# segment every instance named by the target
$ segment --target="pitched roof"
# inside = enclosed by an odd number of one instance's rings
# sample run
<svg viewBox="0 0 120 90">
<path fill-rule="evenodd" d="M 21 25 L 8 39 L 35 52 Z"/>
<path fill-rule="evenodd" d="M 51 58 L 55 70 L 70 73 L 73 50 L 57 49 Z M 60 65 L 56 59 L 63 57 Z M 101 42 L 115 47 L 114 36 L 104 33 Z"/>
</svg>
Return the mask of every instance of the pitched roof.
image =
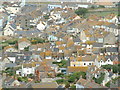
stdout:
<svg viewBox="0 0 120 90">
<path fill-rule="evenodd" d="M 93 43 L 93 47 L 103 47 L 103 43 Z"/>
<path fill-rule="evenodd" d="M 81 71 L 86 72 L 88 69 L 88 67 L 73 67 L 69 66 L 68 69 L 69 74 L 70 73 L 73 72 L 77 72 Z"/>
<path fill-rule="evenodd" d="M 105 86 L 103 86 L 94 82 L 95 81 L 92 81 L 84 79 L 83 80 L 82 78 L 78 80 L 77 83 L 78 84 L 84 86 L 86 88 L 108 88 Z"/>
<path fill-rule="evenodd" d="M 58 86 L 59 85 L 55 82 L 43 82 L 39 83 L 35 83 L 30 86 L 33 88 L 57 88 Z"/>
<path fill-rule="evenodd" d="M 30 41 L 26 38 L 22 38 L 18 40 L 19 44 L 21 42 L 25 42 L 23 41 L 30 43 Z"/>
<path fill-rule="evenodd" d="M 106 52 L 118 52 L 118 47 L 107 47 L 106 50 Z"/>
<path fill-rule="evenodd" d="M 3 48 L 5 49 L 3 50 L 6 50 L 10 48 L 15 48 L 12 46 L 7 46 Z"/>
</svg>

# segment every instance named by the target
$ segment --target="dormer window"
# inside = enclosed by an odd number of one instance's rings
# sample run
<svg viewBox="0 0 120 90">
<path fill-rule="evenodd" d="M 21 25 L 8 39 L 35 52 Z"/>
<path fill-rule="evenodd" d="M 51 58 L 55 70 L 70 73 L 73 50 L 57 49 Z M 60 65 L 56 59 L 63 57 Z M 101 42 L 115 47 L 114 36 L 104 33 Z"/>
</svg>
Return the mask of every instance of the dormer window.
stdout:
<svg viewBox="0 0 120 90">
<path fill-rule="evenodd" d="M 20 59 L 20 56 L 17 58 Z"/>
</svg>

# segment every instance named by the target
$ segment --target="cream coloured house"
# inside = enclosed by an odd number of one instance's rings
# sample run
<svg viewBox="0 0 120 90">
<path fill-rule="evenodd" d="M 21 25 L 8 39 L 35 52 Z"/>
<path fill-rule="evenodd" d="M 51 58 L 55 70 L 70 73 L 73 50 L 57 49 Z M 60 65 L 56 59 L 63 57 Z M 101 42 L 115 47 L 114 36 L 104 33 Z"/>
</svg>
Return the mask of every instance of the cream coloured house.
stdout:
<svg viewBox="0 0 120 90">
<path fill-rule="evenodd" d="M 24 50 L 24 48 L 30 46 L 31 44 L 31 42 L 25 38 L 21 38 L 23 39 L 18 40 L 18 49 L 20 50 Z"/>
</svg>

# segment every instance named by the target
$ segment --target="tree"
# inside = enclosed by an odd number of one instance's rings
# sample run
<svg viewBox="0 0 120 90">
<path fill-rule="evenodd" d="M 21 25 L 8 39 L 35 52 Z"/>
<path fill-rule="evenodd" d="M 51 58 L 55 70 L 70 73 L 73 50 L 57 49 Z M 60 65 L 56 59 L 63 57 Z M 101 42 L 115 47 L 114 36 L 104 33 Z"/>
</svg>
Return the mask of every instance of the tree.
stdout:
<svg viewBox="0 0 120 90">
<path fill-rule="evenodd" d="M 110 87 L 110 81 L 104 85 L 107 87 Z"/>
<path fill-rule="evenodd" d="M 29 47 L 30 46 L 24 48 L 25 51 L 29 51 Z"/>
<path fill-rule="evenodd" d="M 65 80 L 63 79 L 59 79 L 55 81 L 59 84 L 61 84 L 65 82 Z"/>
<path fill-rule="evenodd" d="M 97 78 L 94 78 L 95 82 L 99 84 L 101 84 L 102 83 L 104 79 L 105 73 L 101 73 L 100 77 L 96 79 Z"/>
<path fill-rule="evenodd" d="M 111 70 L 112 69 L 112 65 L 102 65 L 103 68 L 107 70 Z"/>
<path fill-rule="evenodd" d="M 76 77 L 72 75 L 72 76 L 69 77 L 71 78 L 68 78 L 68 82 L 73 83 L 76 79 Z"/>
<path fill-rule="evenodd" d="M 105 8 L 105 6 L 101 5 L 99 5 L 99 8 Z"/>
<path fill-rule="evenodd" d="M 68 82 L 65 83 L 65 88 L 69 88 L 70 87 L 70 83 Z"/>
<path fill-rule="evenodd" d="M 22 83 L 22 80 L 23 82 L 22 77 L 18 77 L 18 81 L 21 81 Z"/>
<path fill-rule="evenodd" d="M 112 68 L 114 74 L 115 73 L 120 73 L 120 64 L 116 65 L 102 65 L 103 68 L 107 70 L 111 70 Z"/>
<path fill-rule="evenodd" d="M 90 7 L 93 9 L 95 9 L 95 6 L 93 5 Z"/>
<path fill-rule="evenodd" d="M 87 12 L 88 14 L 88 9 L 84 8 L 79 8 L 74 12 L 78 15 L 84 15 L 82 16 L 86 15 Z"/>
<path fill-rule="evenodd" d="M 70 88 L 77 88 L 75 87 L 77 86 L 74 85 L 70 86 Z"/>
<path fill-rule="evenodd" d="M 64 77 L 64 74 L 63 73 L 59 73 L 58 72 L 57 77 Z"/>
<path fill-rule="evenodd" d="M 66 60 L 62 60 L 59 64 L 59 67 L 63 68 L 61 67 L 66 68 L 67 66 L 67 61 Z"/>
</svg>

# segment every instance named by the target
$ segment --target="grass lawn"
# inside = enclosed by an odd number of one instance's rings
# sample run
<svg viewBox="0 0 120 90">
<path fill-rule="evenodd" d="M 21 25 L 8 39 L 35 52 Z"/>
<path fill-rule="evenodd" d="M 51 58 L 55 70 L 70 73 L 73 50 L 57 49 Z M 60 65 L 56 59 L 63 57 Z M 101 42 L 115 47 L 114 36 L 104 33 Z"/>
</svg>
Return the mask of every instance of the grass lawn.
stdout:
<svg viewBox="0 0 120 90">
<path fill-rule="evenodd" d="M 88 16 L 94 14 L 100 16 L 106 16 L 112 13 L 116 14 L 117 16 L 118 12 L 116 11 L 110 11 L 106 12 L 102 11 L 97 11 L 99 12 L 90 12 L 86 14 L 87 18 Z"/>
</svg>

